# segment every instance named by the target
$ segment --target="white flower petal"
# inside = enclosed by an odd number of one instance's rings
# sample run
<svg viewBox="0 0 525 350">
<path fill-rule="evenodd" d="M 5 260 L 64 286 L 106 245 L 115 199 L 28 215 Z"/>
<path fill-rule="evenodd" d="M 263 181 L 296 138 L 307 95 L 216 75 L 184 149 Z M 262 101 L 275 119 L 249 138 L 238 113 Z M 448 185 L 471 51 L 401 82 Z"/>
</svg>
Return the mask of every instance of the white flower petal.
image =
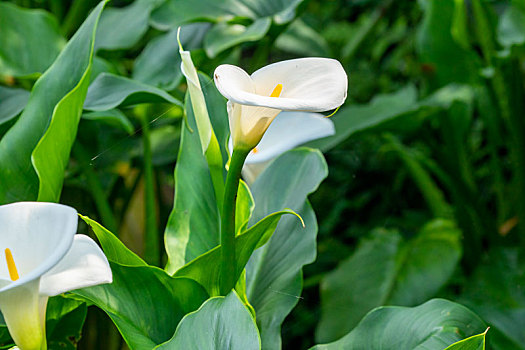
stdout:
<svg viewBox="0 0 525 350">
<path fill-rule="evenodd" d="M 340 63 L 336 60 L 324 58 L 302 58 L 275 63 L 264 67 L 251 74 L 251 81 L 243 70 L 235 66 L 223 65 L 217 68 L 214 75 L 217 87 L 223 96 L 236 103 L 253 106 L 262 106 L 282 110 L 288 110 L 321 112 L 337 108 L 345 101 L 347 94 L 347 75 Z M 279 84 L 283 85 L 281 97 L 270 97 L 273 90 Z M 249 86 L 255 86 L 255 92 Z"/>
<path fill-rule="evenodd" d="M 112 282 L 112 273 L 106 257 L 98 245 L 90 237 L 83 235 L 76 235 L 72 245 L 69 251 L 60 262 L 41 278 L 40 285 L 40 295 L 54 296 L 69 291 L 101 284 Z"/>
<path fill-rule="evenodd" d="M 45 342 L 45 329 L 42 321 L 45 320 L 45 311 L 47 303 L 47 297 L 40 297 L 38 291 L 39 279 L 33 279 L 35 280 L 0 293 L 0 308 L 9 330 L 11 336 L 20 349 L 41 349 L 41 345 Z"/>
<path fill-rule="evenodd" d="M 281 112 L 273 121 L 257 146 L 257 151 L 249 154 L 246 160 L 245 164 L 249 165 L 255 163 L 266 162 L 276 157 L 285 152 L 309 141 L 335 134 L 334 124 L 331 120 L 318 113 L 296 112 Z"/>
<path fill-rule="evenodd" d="M 32 281 L 38 278 L 53 267 L 66 254 L 70 247 L 77 229 L 78 216 L 76 210 L 67 206 L 53 203 L 33 202 L 20 202 L 11 204 L 0 206 L 0 224 L 2 228 L 2 234 L 0 238 L 0 278 L 9 280 L 9 276 L 4 251 L 7 247 L 11 250 L 19 275 L 20 279 L 0 288 L 0 293 Z"/>
<path fill-rule="evenodd" d="M 229 100 L 235 100 L 234 96 L 240 92 L 252 94 L 255 94 L 256 90 L 251 78 L 244 70 L 236 66 L 225 64 L 226 65 L 221 65 L 216 68 L 214 74 L 214 79 L 216 86 L 221 94 Z"/>
</svg>

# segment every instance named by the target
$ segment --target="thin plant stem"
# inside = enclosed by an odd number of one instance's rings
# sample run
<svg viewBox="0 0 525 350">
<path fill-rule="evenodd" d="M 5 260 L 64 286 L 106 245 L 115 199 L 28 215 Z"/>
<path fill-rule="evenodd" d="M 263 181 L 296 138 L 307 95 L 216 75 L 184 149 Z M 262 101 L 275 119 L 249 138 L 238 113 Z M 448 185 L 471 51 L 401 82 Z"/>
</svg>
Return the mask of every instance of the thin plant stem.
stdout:
<svg viewBox="0 0 525 350">
<path fill-rule="evenodd" d="M 155 195 L 154 177 L 153 170 L 151 144 L 150 136 L 149 121 L 145 114 L 140 118 L 142 125 L 143 155 L 144 179 L 145 191 L 144 195 L 145 205 L 145 241 L 144 255 L 147 262 L 156 266 L 160 264 L 160 249 L 159 236 L 157 224 L 157 215 Z"/>
<path fill-rule="evenodd" d="M 221 295 L 227 295 L 236 284 L 235 275 L 236 271 L 235 230 L 235 212 L 237 195 L 242 168 L 245 160 L 251 150 L 239 149 L 234 149 L 226 179 L 226 183 L 222 208 L 221 223 L 221 246 L 220 291 Z"/>
</svg>

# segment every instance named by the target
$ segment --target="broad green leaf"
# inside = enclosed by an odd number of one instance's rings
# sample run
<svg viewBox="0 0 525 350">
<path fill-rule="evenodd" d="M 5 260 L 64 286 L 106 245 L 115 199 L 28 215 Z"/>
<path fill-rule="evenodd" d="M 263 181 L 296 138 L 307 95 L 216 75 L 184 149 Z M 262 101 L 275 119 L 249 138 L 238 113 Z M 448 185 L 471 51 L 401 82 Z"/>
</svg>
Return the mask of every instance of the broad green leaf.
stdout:
<svg viewBox="0 0 525 350">
<path fill-rule="evenodd" d="M 223 22 L 216 24 L 207 34 L 204 40 L 204 48 L 208 56 L 212 59 L 222 52 L 234 46 L 244 42 L 250 42 L 257 41 L 264 37 L 271 25 L 271 19 L 268 17 L 264 17 L 256 20 L 251 24 L 246 26 L 241 24 L 230 24 Z"/>
<path fill-rule="evenodd" d="M 158 268 L 150 266 L 124 266 L 110 261 L 113 277 L 113 283 L 73 291 L 75 298 L 81 297 L 81 299 L 94 304 L 106 312 L 112 319 L 130 348 L 138 350 L 149 350 L 171 338 L 177 325 L 184 315 L 197 309 L 208 297 L 204 289 L 196 282 L 188 278 L 173 278 L 164 271 Z"/>
<path fill-rule="evenodd" d="M 285 207 L 293 209 L 303 218 L 305 227 L 294 217 L 283 217 L 272 237 L 266 245 L 255 251 L 247 266 L 247 295 L 250 303 L 256 311 L 258 324 L 261 334 L 263 349 L 281 349 L 280 327 L 285 318 L 297 303 L 302 290 L 302 267 L 315 260 L 316 250 L 317 223 L 314 212 L 307 200 L 307 195 L 315 190 L 328 173 L 326 163 L 320 151 L 302 148 L 285 153 L 275 160 L 256 180 L 252 189 L 255 201 L 255 208 L 252 220 L 256 220 L 271 212 Z"/>
<path fill-rule="evenodd" d="M 446 348 L 445 350 L 485 350 L 485 339 L 488 328 L 484 333 L 473 336 L 453 344 Z"/>
<path fill-rule="evenodd" d="M 259 0 L 227 0 L 218 2 L 213 0 L 167 0 L 164 4 L 152 12 L 151 20 L 155 26 L 162 28 L 173 28 L 185 23 L 198 20 L 218 21 L 238 17 L 250 18 L 254 20 L 265 17 L 272 17 L 276 23 L 281 24 L 291 21 L 294 18 L 296 9 L 304 0 L 295 0 L 287 1 L 273 0 L 269 1 Z"/>
<path fill-rule="evenodd" d="M 108 73 L 101 73 L 89 87 L 86 99 L 84 105 L 84 109 L 94 111 L 103 111 L 112 109 L 121 106 L 129 106 L 144 103 L 170 103 L 178 106 L 182 106 L 181 102 L 163 90 L 145 84 L 128 78 Z"/>
<path fill-rule="evenodd" d="M 356 328 L 339 340 L 333 343 L 315 346 L 311 350 L 333 350 L 340 349 L 351 350 L 355 349 L 410 350 L 441 350 L 453 343 L 465 338 L 484 331 L 486 327 L 482 320 L 475 314 L 464 306 L 442 299 L 433 299 L 419 306 L 411 308 L 403 307 L 380 307 L 369 313 L 359 324 Z M 351 311 L 351 307 L 347 309 L 348 305 L 339 305 L 339 311 L 343 309 Z"/>
<path fill-rule="evenodd" d="M 86 216 L 79 215 L 82 220 L 92 229 L 101 245 L 108 260 L 121 265 L 130 266 L 147 266 L 147 264 L 137 255 L 126 247 L 114 234 L 95 221 Z"/>
<path fill-rule="evenodd" d="M 255 350 L 260 349 L 260 340 L 257 328 L 253 318 L 249 311 L 242 303 L 236 293 L 233 291 L 225 297 L 215 297 L 208 300 L 196 311 L 185 316 L 178 326 L 173 338 L 169 341 L 154 349 L 218 349 L 241 350 Z"/>
<path fill-rule="evenodd" d="M 481 316 L 490 326 L 490 339 L 491 349 L 500 350 L 510 350 L 525 349 L 525 331 L 523 325 L 525 321 L 525 296 L 521 287 L 525 281 L 525 265 L 521 252 L 515 248 L 495 248 L 488 253 L 465 285 L 465 291 L 458 300 Z"/>
<path fill-rule="evenodd" d="M 26 107 L 14 126 L 7 132 L 0 142 L 0 181 L 2 185 L 0 189 L 0 203 L 5 203 L 21 200 L 36 200 L 39 192 L 37 175 L 32 166 L 32 152 L 41 139 L 53 119 L 60 119 L 64 117 L 63 113 L 72 113 L 72 118 L 80 117 L 83 99 L 81 92 L 84 88 L 83 84 L 87 84 L 87 77 L 92 62 L 94 35 L 100 14 L 106 2 L 102 1 L 92 12 L 66 46 L 52 65 L 40 78 L 35 84 Z M 48 140 L 62 145 L 71 135 L 60 135 L 60 140 Z M 68 159 L 60 159 L 61 165 L 65 165 Z M 66 132 L 76 132 L 76 125 L 71 125 L 73 129 Z M 62 151 L 64 156 L 67 147 L 63 147 Z"/>
<path fill-rule="evenodd" d="M 124 113 L 117 109 L 112 109 L 104 111 L 88 112 L 82 115 L 82 119 L 87 120 L 99 121 L 108 125 L 115 126 L 123 130 L 129 134 L 132 134 L 134 130 L 134 126 L 128 118 Z"/>
<path fill-rule="evenodd" d="M 404 132 L 417 129 L 424 118 L 439 111 L 446 110 L 455 102 L 471 103 L 474 96 L 472 89 L 468 86 L 464 85 L 450 84 L 436 91 L 423 100 L 417 101 L 417 91 L 413 85 L 409 85 L 393 93 L 376 95 L 369 104 L 361 105 L 351 105 L 344 107 L 332 117 L 337 133 L 333 136 L 307 143 L 308 146 L 321 149 L 325 151 L 331 149 L 351 136 L 360 132 L 375 131 L 395 131 Z"/>
<path fill-rule="evenodd" d="M 136 59 L 134 63 L 132 75 L 133 79 L 167 90 L 171 90 L 178 86 L 182 78 L 182 73 L 180 69 L 181 60 L 177 43 L 177 29 L 174 29 L 149 41 L 144 49 Z M 205 34 L 209 28 L 209 23 L 193 23 L 181 27 L 181 32 L 180 39 L 183 46 L 189 50 L 199 47 Z"/>
<path fill-rule="evenodd" d="M 100 49 L 113 50 L 130 48 L 136 44 L 146 32 L 148 28 L 148 20 L 150 13 L 161 1 L 157 0 L 136 0 L 126 7 L 118 8 L 111 7 L 106 9 L 102 15 L 99 27 L 97 31 L 96 50 Z"/>
<path fill-rule="evenodd" d="M 178 323 L 184 315 L 197 309 L 209 296 L 197 282 L 187 278 L 175 278 L 168 275 L 165 271 L 153 266 L 148 266 L 144 261 L 131 251 L 110 232 L 96 222 L 85 216 L 80 216 L 94 231 L 110 263 L 113 274 L 113 283 L 77 290 L 74 294 L 104 310 L 112 319 L 131 349 L 151 349 L 157 345 L 170 339 Z"/>
<path fill-rule="evenodd" d="M 65 44 L 65 39 L 61 36 L 59 28 L 55 18 L 48 13 L 42 10 L 37 10 L 20 8 L 13 4 L 8 2 L 0 2 L 0 52 L 0 76 L 12 76 L 17 77 L 30 75 L 44 72 L 53 62 Z"/>
<path fill-rule="evenodd" d="M 49 299 L 46 313 L 46 329 L 48 345 L 48 349 L 58 349 L 73 350 L 77 348 L 77 344 L 81 337 L 81 333 L 87 313 L 87 307 L 85 303 L 80 302 L 60 296 Z"/>
<path fill-rule="evenodd" d="M 235 246 L 236 244 L 236 263 L 237 261 L 235 281 L 239 278 L 253 252 L 258 248 L 262 246 L 269 240 L 275 229 L 282 215 L 287 214 L 298 215 L 290 210 L 283 210 L 267 216 L 241 234 L 236 237 Z M 212 296 L 220 295 L 219 285 L 220 279 L 220 264 L 221 246 L 218 246 L 188 263 L 177 271 L 174 276 L 179 277 L 188 277 L 200 283 L 208 292 Z"/>
<path fill-rule="evenodd" d="M 366 313 L 375 307 L 383 305 L 402 305 L 409 306 L 416 305 L 435 295 L 448 280 L 454 271 L 461 255 L 460 232 L 451 221 L 435 220 L 426 225 L 416 237 L 409 241 L 404 241 L 396 231 L 375 230 L 371 237 L 363 240 L 353 255 L 343 262 L 321 281 L 321 307 L 322 313 L 316 334 L 319 342 L 334 341 L 353 329 Z"/>
<path fill-rule="evenodd" d="M 423 5 L 424 15 L 423 22 L 419 30 L 416 46 L 420 59 L 429 73 L 429 78 L 437 87 L 451 82 L 464 83 L 474 83 L 479 81 L 480 60 L 475 51 L 463 49 L 454 39 L 452 35 L 454 12 L 454 0 L 423 0 L 424 6 Z"/>
<path fill-rule="evenodd" d="M 209 166 L 203 154 L 191 104 L 186 103 L 186 120 L 182 122 L 181 141 L 175 171 L 175 192 L 174 207 L 168 221 L 165 232 L 165 244 L 169 260 L 166 268 L 168 272 L 173 273 L 180 267 L 204 253 L 215 247 L 219 244 L 219 212 L 210 173 Z M 225 149 L 229 134 L 229 127 L 225 100 L 215 87 L 211 79 L 201 74 L 199 77 L 207 105 L 207 109 L 214 112 L 210 115 L 212 126 L 223 151 L 223 162 L 228 158 Z"/>
<path fill-rule="evenodd" d="M 329 57 L 330 55 L 330 49 L 325 39 L 315 30 L 300 19 L 295 19 L 290 25 L 277 39 L 275 43 L 276 47 L 281 50 L 290 53 L 300 56 Z"/>
<path fill-rule="evenodd" d="M 186 104 L 186 122 L 182 121 L 181 141 L 175 171 L 175 190 L 174 207 L 169 217 L 165 232 L 165 242 L 168 259 L 167 270 L 171 275 L 179 268 L 200 255 L 208 251 L 219 244 L 219 213 L 210 174 L 209 167 L 203 154 L 199 136 L 196 130 L 195 118 L 190 104 Z"/>
<path fill-rule="evenodd" d="M 77 86 L 66 95 L 55 107 L 51 121 L 45 133 L 36 146 L 31 156 L 32 163 L 39 179 L 38 201 L 51 202 L 59 202 L 64 178 L 64 172 L 67 166 L 71 149 L 75 140 L 82 112 L 82 106 L 85 100 L 91 71 L 92 62 L 90 61 L 87 69 Z"/>
<path fill-rule="evenodd" d="M 331 118 L 335 125 L 336 133 L 334 136 L 309 143 L 308 145 L 315 148 L 319 148 L 323 150 L 329 150 L 355 133 L 375 127 L 408 112 L 412 111 L 417 108 L 416 104 L 417 98 L 417 89 L 412 85 L 410 85 L 392 94 L 378 95 L 368 105 L 351 105 L 343 108 L 339 111 Z"/>
<path fill-rule="evenodd" d="M 24 108 L 27 103 L 30 94 L 27 90 L 15 88 L 11 88 L 0 86 L 0 125 L 12 119 L 18 115 Z"/>
<path fill-rule="evenodd" d="M 497 35 L 499 43 L 504 46 L 509 47 L 513 45 L 523 45 L 525 42 L 525 9 L 521 9 L 515 6 L 509 6 L 505 11 L 503 15 L 500 20 L 498 27 Z"/>
</svg>

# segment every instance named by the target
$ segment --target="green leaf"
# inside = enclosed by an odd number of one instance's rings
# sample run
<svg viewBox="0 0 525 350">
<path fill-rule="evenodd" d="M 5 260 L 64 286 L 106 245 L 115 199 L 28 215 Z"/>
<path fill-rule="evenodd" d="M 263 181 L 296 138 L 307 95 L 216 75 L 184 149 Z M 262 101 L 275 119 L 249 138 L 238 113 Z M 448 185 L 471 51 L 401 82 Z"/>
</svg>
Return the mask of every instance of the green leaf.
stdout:
<svg viewBox="0 0 525 350">
<path fill-rule="evenodd" d="M 157 349 L 219 349 L 242 350 L 252 350 L 260 349 L 260 340 L 256 325 L 250 313 L 242 303 L 236 293 L 233 291 L 225 297 L 215 297 L 208 300 L 196 311 L 190 314 L 186 315 L 179 325 L 172 339 L 156 348 Z"/>
<path fill-rule="evenodd" d="M 461 305 L 442 299 L 433 299 L 419 306 L 411 308 L 401 307 L 381 307 L 372 311 L 361 321 L 357 327 L 338 341 L 328 344 L 314 346 L 312 350 L 360 349 L 405 350 L 441 350 L 453 343 L 477 333 L 483 332 L 486 328 L 482 320 L 470 310 Z M 347 305 L 341 304 L 338 310 L 344 309 L 353 310 Z"/>
<path fill-rule="evenodd" d="M 172 90 L 179 85 L 183 75 L 180 69 L 181 60 L 177 43 L 177 29 L 174 29 L 149 41 L 144 49 L 134 62 L 132 77 L 136 80 L 167 90 Z M 203 38 L 209 27 L 209 23 L 193 23 L 181 27 L 181 33 L 180 37 L 182 45 L 189 50 L 200 46 Z"/>
<path fill-rule="evenodd" d="M 234 279 L 238 279 L 253 252 L 258 248 L 264 245 L 272 235 L 282 215 L 287 214 L 298 215 L 290 210 L 283 210 L 267 216 L 241 234 L 237 236 L 235 241 L 237 268 L 236 275 Z M 208 292 L 212 296 L 220 295 L 219 285 L 220 279 L 220 264 L 221 246 L 218 246 L 188 263 L 177 271 L 174 276 L 191 278 L 201 284 Z"/>
<path fill-rule="evenodd" d="M 87 69 L 77 86 L 66 95 L 55 107 L 51 121 L 45 133 L 36 146 L 31 156 L 32 163 L 40 182 L 37 201 L 52 202 L 59 202 L 64 178 L 64 172 L 68 164 L 70 152 L 76 137 L 78 126 L 82 112 L 82 106 L 86 97 L 87 90 L 89 83 L 89 77 L 91 70 L 92 61 L 90 62 Z"/>
<path fill-rule="evenodd" d="M 385 122 L 396 118 L 401 115 L 417 109 L 417 91 L 414 85 L 408 85 L 408 86 L 392 94 L 378 95 L 368 105 L 351 105 L 341 109 L 331 118 L 334 123 L 336 133 L 334 136 L 309 143 L 308 145 L 315 148 L 319 148 L 324 151 L 329 150 L 355 133 L 367 130 L 376 127 Z"/>
<path fill-rule="evenodd" d="M 302 290 L 302 267 L 315 260 L 316 250 L 317 223 L 314 212 L 307 200 L 307 195 L 315 190 L 328 173 L 326 162 L 319 151 L 303 148 L 287 152 L 275 160 L 256 180 L 252 189 L 255 200 L 255 209 L 252 220 L 256 220 L 271 212 L 285 207 L 294 209 L 304 220 L 305 228 L 295 217 L 286 217 L 282 218 L 274 234 L 266 245 L 254 252 L 247 266 L 247 291 L 248 299 L 256 312 L 264 349 L 281 349 L 280 328 L 285 318 L 297 303 Z"/>
<path fill-rule="evenodd" d="M 423 119 L 437 112 L 448 109 L 457 101 L 470 104 L 474 96 L 472 88 L 466 85 L 450 84 L 432 93 L 423 100 L 417 101 L 417 91 L 414 85 L 409 85 L 393 93 L 387 94 L 380 94 L 373 98 L 370 103 L 363 105 L 350 105 L 341 109 L 332 117 L 336 130 L 335 135 L 308 143 L 308 146 L 326 151 L 331 149 L 351 136 L 363 132 L 393 131 L 404 132 L 411 130 L 417 130 Z"/>
<path fill-rule="evenodd" d="M 47 319 L 46 324 L 46 329 L 48 345 L 48 349 L 60 349 L 73 350 L 77 348 L 77 344 L 81 337 L 81 333 L 87 313 L 87 308 L 85 303 L 65 298 L 61 296 L 50 298 L 49 300 L 46 312 Z"/>
<path fill-rule="evenodd" d="M 311 57 L 330 57 L 330 49 L 326 40 L 322 37 L 320 33 L 315 30 L 300 19 L 295 19 L 290 25 L 277 39 L 275 43 L 276 47 L 281 50 L 290 53 L 300 56 Z"/>
<path fill-rule="evenodd" d="M 151 130 L 150 138 L 152 155 L 152 162 L 154 166 L 161 166 L 174 163 L 176 161 L 180 142 L 180 135 L 181 131 L 180 128 L 172 125 L 164 125 Z"/>
<path fill-rule="evenodd" d="M 27 103 L 30 94 L 27 90 L 15 88 L 9 88 L 0 86 L 0 125 L 12 119 L 18 115 L 24 108 Z"/>
<path fill-rule="evenodd" d="M 271 18 L 266 17 L 255 20 L 252 24 L 246 26 L 241 24 L 231 24 L 224 22 L 219 23 L 212 28 L 207 34 L 204 41 L 204 48 L 208 56 L 212 59 L 222 52 L 241 43 L 257 41 L 264 37 L 271 25 Z"/>
<path fill-rule="evenodd" d="M 82 115 L 82 119 L 86 120 L 90 120 L 97 121 L 108 124 L 108 125 L 115 126 L 130 134 L 134 133 L 134 126 L 128 118 L 124 113 L 117 109 L 112 109 L 104 111 L 88 112 Z"/>
<path fill-rule="evenodd" d="M 475 51 L 462 48 L 453 38 L 452 33 L 454 14 L 454 0 L 424 0 L 425 6 L 423 6 L 424 14 L 424 19 L 419 31 L 416 46 L 420 59 L 426 66 L 429 73 L 430 80 L 438 87 L 451 82 L 464 83 L 475 83 L 479 81 L 480 60 Z"/>
<path fill-rule="evenodd" d="M 343 262 L 323 279 L 321 285 L 321 302 L 322 314 L 316 333 L 317 341 L 324 342 L 336 340 L 351 330 L 368 311 L 378 306 L 392 304 L 411 306 L 422 302 L 435 295 L 449 279 L 457 265 L 461 254 L 461 246 L 459 240 L 462 234 L 451 221 L 435 220 L 426 225 L 414 239 L 405 242 L 396 231 L 375 230 L 371 237 L 362 241 L 353 255 Z M 349 311 L 342 313 L 341 307 Z"/>
<path fill-rule="evenodd" d="M 113 50 L 130 48 L 138 42 L 148 29 L 148 21 L 150 13 L 161 1 L 157 0 L 136 0 L 129 5 L 121 8 L 107 8 L 102 15 L 97 33 L 96 50 L 100 49 Z"/>
<path fill-rule="evenodd" d="M 525 263 L 519 248 L 493 248 L 483 259 L 471 277 L 464 286 L 464 292 L 458 300 L 477 313 L 489 324 L 491 336 L 490 340 L 491 348 L 504 350 L 525 349 L 525 331 L 522 325 L 525 323 L 525 296 L 521 287 L 525 281 Z"/>
<path fill-rule="evenodd" d="M 0 203 L 5 203 L 22 200 L 36 200 L 39 192 L 37 175 L 31 164 L 35 157 L 32 152 L 46 132 L 53 119 L 62 120 L 66 113 L 72 113 L 71 119 L 80 118 L 83 99 L 82 94 L 87 83 L 93 55 L 93 49 L 94 35 L 99 16 L 105 4 L 104 0 L 95 8 L 52 65 L 35 84 L 26 107 L 14 126 L 7 132 L 0 142 L 0 181 L 2 185 L 0 189 Z M 72 121 L 66 134 L 59 135 L 59 139 L 48 141 L 60 144 L 70 141 L 71 137 L 68 133 L 76 133 L 76 124 Z M 68 160 L 64 158 L 56 159 L 64 168 Z M 61 147 L 62 156 L 69 152 L 67 147 Z M 46 171 L 44 163 L 37 171 Z M 53 127 L 52 133 L 56 132 L 55 127 L 62 127 L 59 124 Z M 53 188 L 53 192 L 59 192 L 60 188 Z M 55 185 L 61 184 L 61 178 Z"/>
<path fill-rule="evenodd" d="M 525 9 L 521 9 L 515 6 L 509 6 L 505 11 L 503 15 L 500 20 L 497 30 L 497 35 L 499 43 L 504 46 L 509 47 L 513 45 L 523 45 L 525 42 Z"/>
<path fill-rule="evenodd" d="M 173 278 L 161 269 L 150 266 L 124 266 L 110 261 L 113 279 L 112 283 L 74 291 L 75 296 L 92 303 L 106 312 L 116 325 L 130 349 L 148 350 L 170 339 L 177 325 L 184 315 L 197 309 L 209 297 L 204 289 L 196 282 L 188 278 Z"/>
<path fill-rule="evenodd" d="M 175 190 L 174 207 L 169 217 L 165 232 L 165 242 L 168 259 L 166 270 L 171 274 L 191 260 L 208 251 L 219 244 L 219 213 L 207 162 L 203 154 L 199 136 L 196 130 L 195 118 L 190 104 L 186 104 L 186 123 L 182 121 L 181 141 L 175 171 Z"/>
<path fill-rule="evenodd" d="M 110 232 L 96 222 L 84 216 L 80 216 L 95 232 L 110 263 L 113 275 L 113 283 L 78 290 L 73 292 L 76 296 L 92 303 L 105 311 L 112 319 L 131 349 L 151 349 L 157 345 L 170 339 L 178 323 L 184 315 L 197 309 L 209 296 L 204 289 L 196 282 L 188 278 L 175 278 L 168 275 L 165 271 L 153 266 L 148 266 L 144 261 L 131 251 Z"/>
<path fill-rule="evenodd" d="M 164 4 L 152 12 L 151 20 L 156 27 L 163 28 L 173 28 L 185 23 L 200 20 L 216 21 L 238 17 L 255 19 L 266 17 L 272 17 L 277 24 L 282 24 L 291 21 L 295 16 L 295 10 L 304 0 L 281 1 L 277 0 L 227 0 L 218 2 L 213 0 L 167 0 Z"/>
<path fill-rule="evenodd" d="M 108 260 L 121 265 L 130 266 L 146 266 L 147 264 L 137 255 L 126 247 L 116 236 L 101 225 L 88 217 L 79 214 L 80 218 L 92 229 L 100 243 Z"/>
<path fill-rule="evenodd" d="M 440 218 L 453 218 L 453 211 L 446 200 L 443 191 L 438 186 L 430 175 L 420 163 L 414 154 L 411 149 L 407 148 L 392 135 L 386 135 L 385 138 L 387 140 L 388 144 L 398 155 L 406 167 L 423 196 L 429 208 L 434 216 Z"/>
<path fill-rule="evenodd" d="M 128 78 L 108 73 L 101 73 L 89 87 L 86 99 L 84 105 L 84 109 L 94 111 L 103 111 L 115 108 L 119 106 L 124 107 L 144 103 L 170 103 L 182 107 L 182 103 L 178 100 L 163 90 L 145 84 Z"/>
<path fill-rule="evenodd" d="M 235 214 L 236 228 L 235 230 L 237 235 L 246 230 L 248 224 L 253 211 L 255 207 L 254 200 L 251 192 L 248 186 L 245 182 L 241 180 L 239 185 L 239 189 L 237 195 L 236 209 Z"/>
<path fill-rule="evenodd" d="M 446 348 L 445 350 L 485 350 L 485 339 L 488 328 L 484 333 L 473 336 L 453 344 Z"/>
<path fill-rule="evenodd" d="M 34 10 L 20 8 L 13 4 L 8 2 L 0 2 L 0 39 L 0 76 L 10 76 L 17 77 L 30 75 L 44 72 L 53 62 L 65 44 L 65 39 L 61 36 L 59 28 L 55 18 L 48 13 L 42 10 Z"/>
<path fill-rule="evenodd" d="M 170 215 L 165 232 L 165 243 L 169 261 L 166 268 L 169 273 L 173 273 L 180 267 L 204 253 L 215 247 L 219 244 L 219 211 L 208 164 L 202 150 L 193 111 L 191 104 L 186 103 L 186 120 L 182 122 L 181 141 L 175 171 L 175 192 L 174 207 Z M 223 150 L 223 161 L 228 158 L 225 149 L 229 135 L 229 127 L 225 101 L 218 91 L 210 78 L 200 74 L 199 77 L 208 110 L 215 111 L 210 115 L 212 127 Z"/>
</svg>

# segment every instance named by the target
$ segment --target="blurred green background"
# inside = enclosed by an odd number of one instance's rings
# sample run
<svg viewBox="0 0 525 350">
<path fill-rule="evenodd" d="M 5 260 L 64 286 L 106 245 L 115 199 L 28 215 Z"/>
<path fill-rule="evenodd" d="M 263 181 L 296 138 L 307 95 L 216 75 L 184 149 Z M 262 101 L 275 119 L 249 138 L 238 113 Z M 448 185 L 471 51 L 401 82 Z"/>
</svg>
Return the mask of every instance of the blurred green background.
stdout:
<svg viewBox="0 0 525 350">
<path fill-rule="evenodd" d="M 418 305 L 433 297 L 442 297 L 467 305 L 492 327 L 488 334 L 490 349 L 525 349 L 525 79 L 525 1 L 467 0 L 279 0 L 144 0 L 126 1 L 112 0 L 103 13 L 96 40 L 96 54 L 90 86 L 60 201 L 99 221 L 116 233 L 132 250 L 144 255 L 143 227 L 164 228 L 173 203 L 173 168 L 177 157 L 182 109 L 165 103 L 174 97 L 182 101 L 186 87 L 181 74 L 175 30 L 181 25 L 184 49 L 191 50 L 195 66 L 209 76 L 220 63 L 236 64 L 251 72 L 271 62 L 306 56 L 331 57 L 340 60 L 349 76 L 349 93 L 347 101 L 333 118 L 337 135 L 308 144 L 323 151 L 329 166 L 329 176 L 311 199 L 319 224 L 317 261 L 304 269 L 304 288 L 296 307 L 282 326 L 283 349 L 305 349 L 317 343 L 333 341 L 350 331 L 369 310 L 380 305 Z M 28 97 L 28 92 L 98 1 L 89 0 L 20 0 L 0 2 L 0 138 L 15 122 Z M 90 307 L 78 349 L 118 349 L 126 346 L 103 312 Z M 145 215 L 143 195 L 149 185 L 153 183 L 154 217 Z M 136 83 L 133 90 L 123 82 L 122 76 Z M 123 95 L 106 99 L 112 90 Z M 142 155 L 151 154 L 151 165 Z"/>
</svg>

